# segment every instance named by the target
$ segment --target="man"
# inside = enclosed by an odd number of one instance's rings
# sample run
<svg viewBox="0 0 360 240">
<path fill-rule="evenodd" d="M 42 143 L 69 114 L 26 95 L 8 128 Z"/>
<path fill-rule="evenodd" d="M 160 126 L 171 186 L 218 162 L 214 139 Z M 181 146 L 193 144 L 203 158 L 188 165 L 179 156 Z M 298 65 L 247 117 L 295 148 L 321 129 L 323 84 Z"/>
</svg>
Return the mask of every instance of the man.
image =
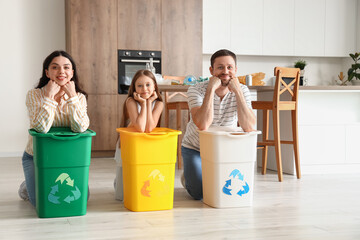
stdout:
<svg viewBox="0 0 360 240">
<path fill-rule="evenodd" d="M 189 105 L 191 113 L 190 121 L 187 126 L 186 132 L 182 142 L 182 153 L 184 168 L 184 174 L 182 177 L 182 184 L 185 177 L 185 187 L 190 195 L 195 199 L 199 200 L 203 197 L 202 188 L 202 176 L 200 152 L 200 147 L 198 130 L 206 130 L 210 125 L 235 127 L 239 125 L 246 132 L 252 131 L 256 121 L 256 119 L 251 107 L 250 93 L 248 89 L 245 85 L 240 84 L 236 76 L 237 69 L 236 64 L 236 55 L 229 50 L 223 49 L 214 53 L 211 58 L 211 65 L 209 69 L 212 76 L 208 81 L 200 83 L 190 87 L 187 92 Z"/>
</svg>

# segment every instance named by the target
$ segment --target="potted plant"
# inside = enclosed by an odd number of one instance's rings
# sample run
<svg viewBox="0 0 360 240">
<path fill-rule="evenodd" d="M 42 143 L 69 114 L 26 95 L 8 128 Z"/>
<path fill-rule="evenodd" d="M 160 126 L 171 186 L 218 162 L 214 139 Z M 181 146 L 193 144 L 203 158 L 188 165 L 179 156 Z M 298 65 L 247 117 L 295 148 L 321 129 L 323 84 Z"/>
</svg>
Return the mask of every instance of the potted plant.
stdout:
<svg viewBox="0 0 360 240">
<path fill-rule="evenodd" d="M 351 67 L 348 71 L 348 80 L 346 81 L 352 82 L 353 85 L 360 85 L 360 52 L 356 52 L 355 54 L 351 54 L 351 52 L 349 55 L 353 60 L 355 63 L 351 65 Z"/>
<path fill-rule="evenodd" d="M 300 70 L 300 85 L 303 85 L 303 80 L 305 71 L 304 69 L 307 64 L 307 62 L 305 60 L 301 59 L 298 60 L 294 63 L 294 67 L 297 68 L 301 69 Z"/>
</svg>

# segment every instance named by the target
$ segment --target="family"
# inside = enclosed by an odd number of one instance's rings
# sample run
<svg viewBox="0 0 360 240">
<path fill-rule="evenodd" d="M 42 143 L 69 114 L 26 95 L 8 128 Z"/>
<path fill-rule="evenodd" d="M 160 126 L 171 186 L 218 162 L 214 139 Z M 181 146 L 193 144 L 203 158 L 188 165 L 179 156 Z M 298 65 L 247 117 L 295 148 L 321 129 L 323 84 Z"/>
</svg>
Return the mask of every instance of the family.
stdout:
<svg viewBox="0 0 360 240">
<path fill-rule="evenodd" d="M 237 70 L 236 55 L 229 50 L 223 49 L 216 52 L 211 56 L 210 77 L 209 81 L 201 82 L 189 87 L 187 94 L 190 113 L 190 120 L 187 125 L 181 148 L 184 167 L 182 182 L 187 191 L 194 199 L 199 200 L 203 198 L 201 162 L 198 130 L 205 130 L 212 125 L 221 126 L 240 127 L 247 132 L 254 130 L 256 119 L 252 110 L 249 90 L 246 86 L 241 84 L 236 76 Z M 87 113 L 87 93 L 80 88 L 76 65 L 72 57 L 66 51 L 54 51 L 44 60 L 43 65 L 42 75 L 36 87 L 28 92 L 26 98 L 26 104 L 30 121 L 30 128 L 42 133 L 47 133 L 51 127 L 70 127 L 73 132 L 84 132 L 89 126 L 90 122 Z M 133 77 L 124 106 L 123 119 L 121 125 L 134 128 L 140 132 L 150 132 L 159 125 L 159 121 L 164 105 L 155 77 L 151 71 L 139 69 Z M 29 134 L 28 142 L 22 157 L 22 162 L 25 180 L 20 186 L 19 195 L 22 199 L 27 200 L 36 207 L 35 188 L 35 173 L 33 157 L 33 145 L 32 138 Z"/>
</svg>

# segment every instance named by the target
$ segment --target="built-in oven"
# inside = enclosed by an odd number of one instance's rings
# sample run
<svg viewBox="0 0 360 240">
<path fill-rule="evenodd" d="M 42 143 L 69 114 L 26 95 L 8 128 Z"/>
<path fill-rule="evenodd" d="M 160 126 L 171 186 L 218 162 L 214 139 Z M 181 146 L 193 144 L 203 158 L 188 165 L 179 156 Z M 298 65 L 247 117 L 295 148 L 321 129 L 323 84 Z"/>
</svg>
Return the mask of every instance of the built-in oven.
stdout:
<svg viewBox="0 0 360 240">
<path fill-rule="evenodd" d="M 133 77 L 138 70 L 143 69 L 152 69 L 156 74 L 161 74 L 161 51 L 152 51 L 130 50 L 118 50 L 118 94 L 127 94 L 130 85 Z"/>
</svg>

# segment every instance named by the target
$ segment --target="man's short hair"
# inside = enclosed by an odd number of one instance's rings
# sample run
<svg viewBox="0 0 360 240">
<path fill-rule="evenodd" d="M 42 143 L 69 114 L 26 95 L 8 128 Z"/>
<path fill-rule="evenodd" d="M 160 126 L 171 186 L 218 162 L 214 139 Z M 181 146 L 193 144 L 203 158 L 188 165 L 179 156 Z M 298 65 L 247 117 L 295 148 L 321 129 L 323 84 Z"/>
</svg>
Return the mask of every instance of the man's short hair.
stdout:
<svg viewBox="0 0 360 240">
<path fill-rule="evenodd" d="M 224 56 L 230 56 L 234 59 L 235 63 L 236 66 L 236 55 L 232 52 L 226 49 L 222 49 L 217 51 L 211 56 L 211 67 L 213 67 L 214 63 L 216 58 Z"/>
</svg>

